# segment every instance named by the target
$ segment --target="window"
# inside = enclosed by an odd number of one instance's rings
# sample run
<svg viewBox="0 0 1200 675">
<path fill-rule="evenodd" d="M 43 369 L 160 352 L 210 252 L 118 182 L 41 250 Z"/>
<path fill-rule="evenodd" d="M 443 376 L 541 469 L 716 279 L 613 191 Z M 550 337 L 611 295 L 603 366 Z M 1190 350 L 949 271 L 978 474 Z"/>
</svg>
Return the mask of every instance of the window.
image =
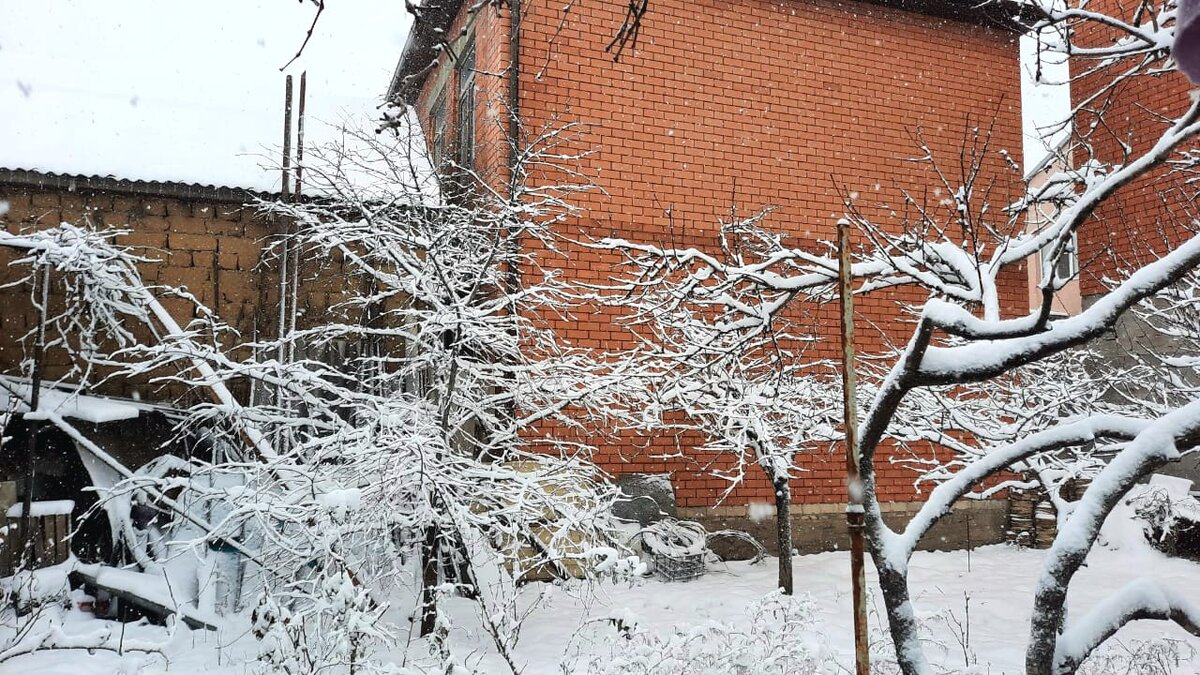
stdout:
<svg viewBox="0 0 1200 675">
<path fill-rule="evenodd" d="M 472 169 L 474 165 L 475 143 L 475 80 L 476 60 L 475 45 L 472 40 L 461 53 L 457 69 L 458 89 L 458 123 L 457 158 L 459 165 L 465 169 Z"/>
<path fill-rule="evenodd" d="M 1073 232 L 1066 246 L 1058 258 L 1057 263 L 1054 267 L 1054 278 L 1059 281 L 1073 278 L 1079 271 L 1077 236 Z M 1052 262 L 1049 258 L 1052 250 L 1048 248 L 1042 251 L 1042 261 L 1043 269 L 1050 269 Z"/>
<path fill-rule="evenodd" d="M 446 105 L 446 93 L 444 89 L 438 96 L 430 110 L 430 117 L 432 129 L 432 136 L 431 159 L 434 166 L 440 168 L 445 159 L 447 114 Z"/>
</svg>

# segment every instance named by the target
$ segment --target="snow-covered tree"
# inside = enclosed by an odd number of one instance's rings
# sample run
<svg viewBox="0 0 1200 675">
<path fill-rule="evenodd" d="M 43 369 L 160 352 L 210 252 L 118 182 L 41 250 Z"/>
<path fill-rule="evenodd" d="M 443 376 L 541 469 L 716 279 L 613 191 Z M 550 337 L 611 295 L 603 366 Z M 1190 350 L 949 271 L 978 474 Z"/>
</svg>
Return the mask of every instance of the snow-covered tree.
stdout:
<svg viewBox="0 0 1200 675">
<path fill-rule="evenodd" d="M 628 257 L 629 279 L 605 289 L 600 298 L 624 312 L 624 321 L 642 346 L 640 362 L 652 403 L 642 421 L 651 433 L 663 428 L 700 435 L 702 444 L 682 458 L 700 462 L 702 470 L 728 482 L 722 498 L 726 498 L 752 475 L 762 472 L 770 483 L 774 497 L 778 559 L 778 585 L 787 595 L 794 592 L 791 559 L 791 480 L 799 470 L 796 455 L 829 447 L 839 415 L 840 392 L 830 365 L 803 359 L 804 351 L 816 338 L 803 329 L 802 316 L 778 313 L 768 322 L 742 322 L 711 319 L 714 304 L 709 296 L 690 293 L 692 278 L 663 273 L 656 258 Z M 739 261 L 780 247 L 780 238 L 769 236 L 758 227 L 764 214 L 723 223 L 716 243 L 723 260 Z M 723 300 L 749 306 L 763 301 L 762 289 L 736 285 Z M 734 295 L 748 292 L 754 296 L 734 299 Z"/>
<path fill-rule="evenodd" d="M 254 343 L 252 356 L 235 361 L 226 354 L 204 354 L 216 375 L 185 369 L 172 379 L 200 387 L 212 379 L 257 382 L 264 396 L 235 410 L 214 406 L 194 409 L 204 423 L 235 430 L 253 424 L 270 441 L 272 456 L 250 447 L 213 471 L 245 470 L 246 486 L 222 526 L 228 537 L 241 530 L 262 533 L 274 575 L 284 572 L 296 608 L 302 596 L 313 607 L 338 606 L 318 600 L 327 587 L 343 598 L 347 583 L 371 592 L 346 605 L 367 618 L 382 612 L 384 588 L 408 571 L 396 563 L 411 551 L 419 561 L 419 630 L 443 645 L 449 626 L 437 598 L 451 591 L 477 599 L 481 621 L 500 654 L 509 660 L 526 607 L 517 605 L 516 584 L 531 578 L 588 574 L 588 550 L 609 541 L 607 512 L 613 493 L 589 462 L 589 439 L 609 425 L 604 418 L 630 409 L 619 393 L 632 382 L 617 358 L 567 346 L 549 327 L 551 319 L 569 316 L 572 301 L 557 273 L 541 262 L 557 255 L 554 227 L 575 211 L 567 200 L 578 186 L 526 186 L 518 179 L 501 192 L 472 177 L 445 199 L 421 186 L 405 138 L 367 132 L 354 136 L 355 148 L 330 149 L 304 165 L 307 184 L 322 198 L 260 203 L 260 210 L 292 224 L 292 235 L 279 243 L 279 255 L 291 257 L 291 293 L 303 293 L 305 283 L 322 284 L 321 261 L 336 261 L 350 288 L 326 319 L 283 317 L 281 337 Z M 554 160 L 561 129 L 533 138 L 518 154 L 515 176 Z M 143 353 L 143 362 L 155 369 L 193 355 L 165 343 Z M 264 581 L 272 602 L 279 603 L 277 582 Z"/>
<path fill-rule="evenodd" d="M 81 362 L 104 364 L 107 378 L 135 378 L 206 396 L 186 398 L 187 419 L 180 430 L 205 438 L 211 457 L 155 474 L 124 468 L 54 411 L 35 410 L 35 416 L 57 426 L 126 480 L 106 492 L 108 500 L 137 498 L 166 513 L 167 554 L 207 559 L 213 547 L 235 551 L 247 566 L 248 588 L 259 590 L 252 624 L 270 666 L 288 672 L 312 672 L 327 666 L 365 667 L 375 650 L 395 644 L 410 619 L 431 639 L 441 669 L 461 661 L 449 641 L 451 623 L 439 600 L 450 593 L 471 597 L 499 655 L 515 673 L 512 651 L 530 607 L 527 593 L 518 605 L 517 585 L 533 579 L 593 575 L 594 549 L 612 566 L 609 508 L 615 492 L 590 462 L 588 441 L 613 424 L 606 418 L 636 409 L 623 398 L 636 381 L 619 358 L 565 346 L 549 327 L 551 320 L 570 315 L 572 301 L 557 273 L 540 264 L 557 253 L 553 228 L 574 211 L 568 200 L 575 186 L 506 186 L 503 195 L 479 180 L 444 200 L 409 154 L 421 145 L 408 135 L 347 132 L 348 144 L 312 154 L 303 167 L 312 198 L 259 202 L 257 209 L 287 226 L 273 250 L 282 269 L 278 336 L 242 340 L 205 310 L 196 326 L 179 327 L 137 273 L 142 259 L 113 242 L 113 234 L 67 224 L 0 242 L 32 251 L 27 260 L 72 279 L 68 297 L 80 310 L 63 329 Z M 517 174 L 565 158 L 554 154 L 562 129 L 533 138 L 518 155 Z M 324 314 L 305 315 L 298 300 L 311 290 L 336 296 Z M 139 549 L 138 562 L 147 568 L 164 562 L 157 550 Z M 410 608 L 389 604 L 411 589 L 416 599 Z"/>
<path fill-rule="evenodd" d="M 960 498 L 1007 478 L 1016 469 L 1092 466 L 1095 478 L 1079 502 L 1065 512 L 1035 593 L 1026 668 L 1030 674 L 1073 673 L 1089 653 L 1126 623 L 1140 619 L 1168 619 L 1199 635 L 1200 613 L 1152 580 L 1141 580 L 1114 593 L 1107 603 L 1068 615 L 1067 591 L 1111 510 L 1134 484 L 1154 470 L 1192 450 L 1200 434 L 1200 403 L 1184 391 L 1165 397 L 1135 386 L 1110 391 L 1080 353 L 1139 305 L 1182 283 L 1200 262 L 1200 238 L 1188 238 L 1118 281 L 1077 317 L 1052 317 L 1051 298 L 1069 280 L 1056 276 L 1054 264 L 1044 266 L 1041 307 L 1026 314 L 1004 312 L 999 280 L 1036 254 L 1053 262 L 1066 253 L 1076 232 L 1107 199 L 1170 162 L 1178 169 L 1194 166 L 1194 156 L 1184 152 L 1200 130 L 1200 102 L 1193 100 L 1184 113 L 1169 121 L 1144 153 L 1130 146 L 1125 163 L 1109 166 L 1093 158 L 1051 182 L 1054 190 L 1034 190 L 1016 204 L 993 203 L 994 169 L 983 169 L 1009 155 L 989 145 L 988 130 L 977 130 L 959 157 L 940 158 L 920 144 L 934 179 L 931 202 L 905 192 L 903 206 L 877 216 L 847 197 L 845 214 L 866 244 L 851 268 L 861 294 L 902 287 L 923 289 L 929 298 L 916 309 L 915 328 L 878 383 L 860 424 L 857 452 L 861 461 L 868 545 L 875 564 L 900 667 L 908 674 L 929 673 L 908 584 L 908 563 L 919 542 Z M 824 249 L 785 245 L 730 262 L 697 249 L 667 249 L 644 242 L 606 241 L 652 274 L 635 278 L 638 284 L 671 283 L 706 305 L 709 325 L 767 326 L 797 300 L 829 293 L 839 265 Z M 1150 77 L 1170 65 L 1176 4 L 1143 2 L 1122 15 L 1107 15 L 1087 5 L 1032 5 L 1050 49 L 1091 64 L 1075 70 L 1112 77 L 1092 101 L 1103 99 L 1134 78 Z M 913 429 L 908 422 L 947 400 L 948 413 L 986 403 L 970 395 L 1003 398 L 1046 379 L 1046 372 L 1068 385 L 1068 399 L 1047 414 L 989 415 L 989 424 L 970 420 L 944 439 L 955 458 L 924 470 L 939 481 L 912 520 L 898 531 L 884 521 L 876 483 L 881 448 L 928 432 Z M 1060 207 L 1056 217 L 1036 231 L 1027 232 L 1021 214 L 1038 199 L 1054 199 Z M 1196 230 L 1191 214 L 1179 210 L 1180 230 Z M 1077 411 L 1067 410 L 1072 399 L 1089 401 Z M 1076 392 L 1103 386 L 1103 394 Z M 939 165 L 958 167 L 954 172 L 941 172 Z M 761 301 L 745 302 L 759 292 Z"/>
</svg>

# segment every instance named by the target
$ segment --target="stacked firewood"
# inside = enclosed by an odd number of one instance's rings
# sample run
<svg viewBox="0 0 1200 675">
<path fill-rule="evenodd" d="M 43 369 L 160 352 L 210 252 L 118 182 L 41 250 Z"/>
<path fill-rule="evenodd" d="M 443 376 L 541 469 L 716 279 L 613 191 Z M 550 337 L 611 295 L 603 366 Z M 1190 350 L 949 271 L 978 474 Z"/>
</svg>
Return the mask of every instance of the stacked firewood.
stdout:
<svg viewBox="0 0 1200 675">
<path fill-rule="evenodd" d="M 1043 486 L 1039 484 L 1030 476 L 1026 476 L 1025 481 L 1030 487 L 1009 489 L 1008 516 L 1006 526 L 1006 540 L 1019 546 L 1042 549 L 1049 548 L 1057 535 L 1057 511 Z M 1066 481 L 1060 488 L 1061 497 L 1068 501 L 1075 501 L 1081 498 L 1091 480 L 1084 478 L 1074 478 Z"/>
<path fill-rule="evenodd" d="M 1006 540 L 1010 543 L 1023 547 L 1033 546 L 1035 531 L 1034 516 L 1039 499 L 1040 488 L 1021 489 L 1013 488 L 1009 490 L 1008 505 L 1008 515 L 1006 527 Z"/>
</svg>

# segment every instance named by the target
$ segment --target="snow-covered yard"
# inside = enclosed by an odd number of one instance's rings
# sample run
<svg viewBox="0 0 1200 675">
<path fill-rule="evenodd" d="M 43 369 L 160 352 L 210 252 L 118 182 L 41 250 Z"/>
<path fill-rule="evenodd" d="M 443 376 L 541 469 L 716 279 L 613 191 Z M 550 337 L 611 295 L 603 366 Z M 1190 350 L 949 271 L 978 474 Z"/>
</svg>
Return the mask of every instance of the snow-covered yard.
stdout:
<svg viewBox="0 0 1200 675">
<path fill-rule="evenodd" d="M 757 565 L 736 562 L 689 583 L 671 584 L 646 578 L 631 585 L 606 583 L 582 594 L 579 587 L 527 586 L 526 593 L 548 592 L 547 602 L 527 620 L 516 656 L 528 675 L 587 671 L 588 663 L 604 661 L 633 643 L 622 639 L 613 619 L 641 634 L 666 634 L 712 622 L 737 626 L 747 624 L 746 608 L 772 590 L 776 570 L 769 560 Z M 917 553 L 912 564 L 912 582 L 918 613 L 931 636 L 930 655 L 939 669 L 997 674 L 1021 672 L 1034 584 L 1043 560 L 1044 552 L 997 545 L 966 551 Z M 159 673 L 229 675 L 254 672 L 255 641 L 243 620 L 215 633 L 178 628 L 161 656 L 136 653 L 121 656 L 111 652 L 45 651 L 6 662 L 5 671 L 29 675 L 65 675 L 79 673 Z M 1200 565 L 1166 557 L 1131 539 L 1111 536 L 1109 545 L 1094 550 L 1071 593 L 1070 606 L 1077 611 L 1091 606 L 1126 581 L 1148 573 L 1193 601 L 1200 604 Z M 817 613 L 809 642 L 827 647 L 840 668 L 852 669 L 852 647 L 848 553 L 834 552 L 794 558 L 798 593 L 812 594 Z M 1174 673 L 1200 673 L 1200 658 L 1193 661 L 1187 635 L 1171 623 L 1141 621 L 1122 630 L 1104 652 L 1116 658 L 1142 644 L 1165 636 L 1179 640 L 1180 660 Z M 455 598 L 449 611 L 457 620 L 455 641 L 460 658 L 481 673 L 505 672 L 504 666 L 488 657 L 487 637 L 477 628 L 471 601 Z M 169 637 L 165 627 L 128 625 L 124 636 L 127 642 L 162 642 Z M 74 613 L 64 629 L 67 634 L 96 631 L 98 622 Z M 883 640 L 876 611 L 872 611 L 874 642 Z M 1131 672 L 1122 660 L 1109 669 L 1092 672 Z M 413 642 L 409 653 L 421 658 L 426 647 Z M 1168 670 L 1141 670 L 1132 672 L 1172 672 Z"/>
<path fill-rule="evenodd" d="M 648 0 L 631 0 L 619 32 L 568 2 L 553 38 L 539 47 L 545 13 L 498 0 L 405 2 L 414 22 L 377 125 L 304 136 L 339 97 L 317 62 L 286 95 L 282 170 L 257 166 L 258 139 L 278 137 L 276 105 L 203 87 L 206 79 L 236 81 L 267 97 L 278 64 L 223 48 L 268 43 L 258 25 L 209 8 L 113 27 L 81 10 L 72 22 L 106 41 L 180 23 L 223 58 L 184 69 L 161 55 L 193 53 L 167 29 L 152 40 L 118 39 L 135 68 L 78 54 L 112 55 L 62 31 L 42 39 L 43 13 L 0 12 L 0 72 L 18 66 L 10 135 L 0 135 L 0 250 L 5 250 L 8 358 L 0 375 L 0 485 L 23 518 L 0 532 L 23 571 L 69 556 L 46 558 L 33 517 L 100 521 L 93 536 L 71 535 L 76 559 L 0 580 L 0 675 L 111 673 L 394 675 L 496 673 L 761 675 L 853 673 L 850 557 L 844 551 L 755 564 L 715 562 L 701 579 L 675 584 L 629 573 L 642 566 L 620 542 L 617 506 L 643 498 L 617 481 L 645 470 L 680 510 L 772 498 L 779 550 L 789 551 L 792 482 L 811 480 L 808 500 L 847 510 L 877 567 L 867 567 L 874 665 L 879 675 L 1077 675 L 1200 673 L 1200 566 L 1150 549 L 1126 499 L 1162 468 L 1200 457 L 1200 228 L 1189 198 L 1200 164 L 1200 98 L 1177 87 L 1168 106 L 1128 83 L 1163 77 L 1178 62 L 1174 31 L 1193 19 L 1183 0 L 1149 0 L 1107 15 L 1087 1 L 881 3 L 990 26 L 984 40 L 957 40 L 948 61 L 938 27 L 915 69 L 891 68 L 889 40 L 919 28 L 907 20 L 856 44 L 824 5 L 798 25 L 779 11 L 747 30 L 697 2 L 707 22 L 669 28 L 706 39 L 684 52 L 722 59 L 661 66 L 662 82 L 620 69 L 574 68 L 575 31 L 634 52 Z M 1085 93 L 1043 134 L 1056 150 L 1037 182 L 1009 155 L 1019 131 L 1001 91 L 967 85 L 1004 85 L 994 22 L 1038 35 L 1036 78 L 1045 59 L 1070 68 Z M 1002 546 L 913 555 L 961 499 L 997 497 L 1004 490 L 1027 490 L 1026 534 L 1052 552 Z M 744 56 L 798 53 L 792 34 L 812 34 L 812 80 L 850 83 L 815 89 L 822 128 L 756 99 L 784 90 L 725 71 Z M 1200 531 L 1188 480 L 1139 510 L 1173 547 Z M 65 587 L 71 572 L 97 590 L 183 621 L 161 625 L 95 619 L 82 590 Z M 380 42 L 349 23 L 326 40 L 346 69 L 369 60 L 333 41 Z M 566 76 L 565 99 L 541 75 L 523 81 L 529 47 Z M 170 403 L 171 440 L 131 431 Z M 840 300 L 842 363 L 831 363 L 830 300 Z M 906 528 L 894 531 L 889 502 L 923 499 Z M 699 553 L 705 539 L 656 544 L 641 533 L 649 551 Z M 200 27 L 208 16 L 238 27 L 224 46 Z M 602 106 L 625 112 L 644 103 L 647 124 L 630 124 Z M 314 14 L 303 43 L 314 35 L 325 0 L 298 3 Z M 735 116 L 688 113 L 694 97 Z M 1075 285 L 1078 312 L 1051 309 Z M 487 27 L 507 11 L 507 44 Z M 391 34 L 383 11 L 360 20 Z M 556 575 L 604 580 L 524 584 Z M 767 490 L 740 481 L 764 468 Z M 28 41 L 52 47 L 55 59 L 25 49 Z M 676 79 L 679 98 L 654 108 Z M 807 474 L 809 459 L 840 468 Z M 1117 118 L 1136 106 L 1153 119 Z"/>
</svg>

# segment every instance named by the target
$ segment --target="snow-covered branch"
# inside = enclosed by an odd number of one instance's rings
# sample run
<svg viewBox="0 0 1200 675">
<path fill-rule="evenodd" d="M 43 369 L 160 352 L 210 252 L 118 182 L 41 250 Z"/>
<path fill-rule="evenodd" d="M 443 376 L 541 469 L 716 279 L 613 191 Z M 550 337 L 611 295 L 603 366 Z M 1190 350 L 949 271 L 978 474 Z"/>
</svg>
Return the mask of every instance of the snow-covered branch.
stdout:
<svg viewBox="0 0 1200 675">
<path fill-rule="evenodd" d="M 1152 579 L 1142 578 L 1129 583 L 1082 616 L 1074 620 L 1058 639 L 1054 662 L 1058 672 L 1074 672 L 1092 652 L 1128 623 L 1139 620 L 1170 620 L 1200 639 L 1200 609 Z"/>
<path fill-rule="evenodd" d="M 921 539 L 938 520 L 950 512 L 951 506 L 978 484 L 1000 472 L 1010 470 L 1016 465 L 1037 455 L 1096 442 L 1105 439 L 1120 441 L 1131 439 L 1147 427 L 1148 423 L 1143 420 L 1113 416 L 1101 416 L 1068 422 L 1030 434 L 1013 443 L 983 452 L 934 488 L 917 513 L 885 549 L 894 557 L 891 563 L 898 567 L 903 567 Z"/>
</svg>

